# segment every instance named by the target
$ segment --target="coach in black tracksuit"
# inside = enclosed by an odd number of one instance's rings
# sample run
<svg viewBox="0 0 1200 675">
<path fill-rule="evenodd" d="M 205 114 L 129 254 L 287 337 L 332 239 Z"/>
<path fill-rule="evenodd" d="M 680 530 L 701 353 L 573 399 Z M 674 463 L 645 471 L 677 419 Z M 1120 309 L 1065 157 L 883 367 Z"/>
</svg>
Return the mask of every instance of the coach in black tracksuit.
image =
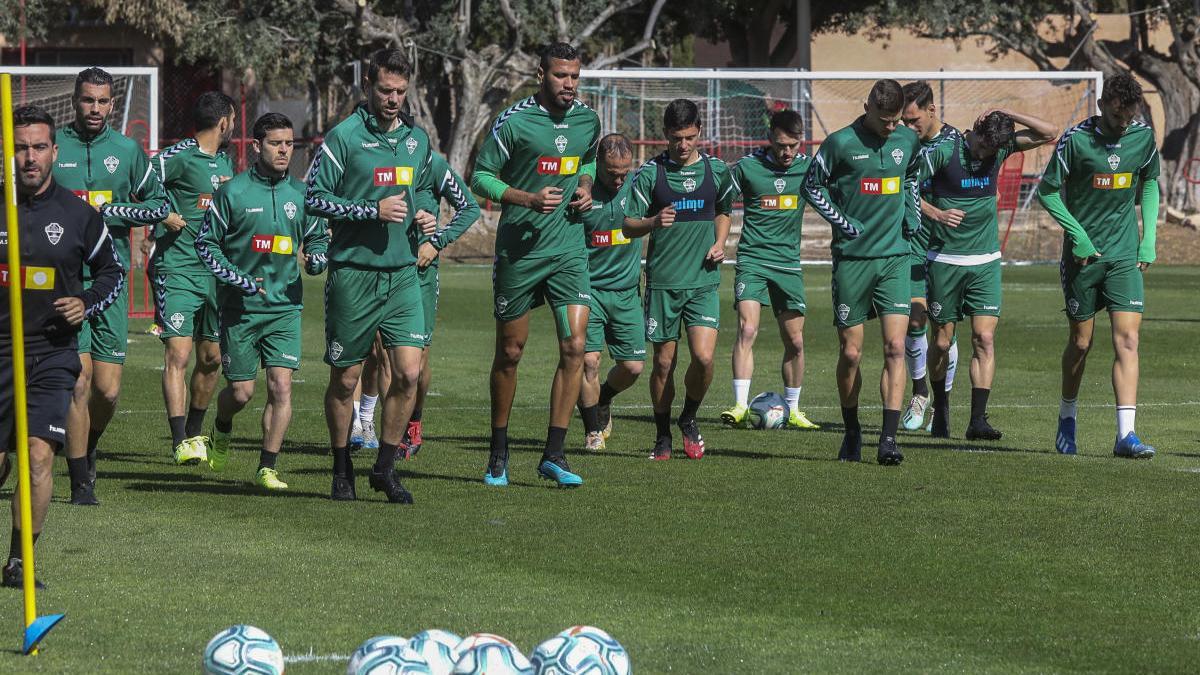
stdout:
<svg viewBox="0 0 1200 675">
<path fill-rule="evenodd" d="M 52 470 L 54 451 L 64 443 L 67 410 L 80 366 L 76 341 L 82 322 L 114 303 L 124 283 L 123 270 L 104 222 L 94 208 L 52 180 L 51 168 L 56 158 L 54 121 L 45 111 L 35 106 L 25 106 L 14 111 L 14 134 L 22 270 L 16 271 L 7 268 L 9 234 L 6 219 L 0 220 L 0 287 L 20 282 L 22 290 L 34 538 L 41 532 L 52 493 Z M 0 465 L 0 475 L 7 475 L 8 450 L 15 450 L 12 325 L 7 287 L 0 298 Z M 8 561 L 3 568 L 2 581 L 4 586 L 19 586 L 23 583 L 17 498 L 14 493 L 12 531 Z M 84 289 L 84 265 L 91 270 L 92 285 Z"/>
</svg>

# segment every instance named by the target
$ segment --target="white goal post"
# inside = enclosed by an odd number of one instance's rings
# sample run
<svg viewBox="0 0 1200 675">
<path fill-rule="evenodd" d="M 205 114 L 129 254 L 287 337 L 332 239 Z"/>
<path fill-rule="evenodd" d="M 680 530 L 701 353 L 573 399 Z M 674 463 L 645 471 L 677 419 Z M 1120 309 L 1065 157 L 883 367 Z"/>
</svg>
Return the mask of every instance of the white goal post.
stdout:
<svg viewBox="0 0 1200 675">
<path fill-rule="evenodd" d="M 159 108 L 160 96 L 158 67 L 113 67 L 99 66 L 114 77 L 114 106 L 108 122 L 114 129 L 141 142 L 149 155 L 159 151 Z M 59 126 L 73 122 L 74 114 L 71 102 L 76 75 L 86 68 L 78 66 L 55 67 L 0 65 L 0 72 L 13 74 L 13 87 L 14 105 L 35 104 L 46 108 Z"/>
</svg>

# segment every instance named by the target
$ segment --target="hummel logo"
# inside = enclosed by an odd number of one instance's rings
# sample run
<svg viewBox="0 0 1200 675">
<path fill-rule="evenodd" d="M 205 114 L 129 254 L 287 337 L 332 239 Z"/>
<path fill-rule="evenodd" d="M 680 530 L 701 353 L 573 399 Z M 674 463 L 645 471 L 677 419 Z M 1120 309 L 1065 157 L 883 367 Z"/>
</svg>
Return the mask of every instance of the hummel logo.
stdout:
<svg viewBox="0 0 1200 675">
<path fill-rule="evenodd" d="M 245 209 L 245 213 L 262 213 L 265 209 L 262 207 L 249 207 Z"/>
<path fill-rule="evenodd" d="M 852 154 L 851 159 L 856 161 L 868 159 L 870 157 L 866 154 L 859 154 L 857 155 L 853 155 Z"/>
<path fill-rule="evenodd" d="M 563 123 L 557 123 L 553 125 L 554 130 L 555 129 L 565 129 L 569 128 L 569 124 Z"/>
<path fill-rule="evenodd" d="M 372 149 L 380 147 L 380 143 L 376 141 L 377 142 L 362 142 L 361 144 L 364 149 Z"/>
</svg>

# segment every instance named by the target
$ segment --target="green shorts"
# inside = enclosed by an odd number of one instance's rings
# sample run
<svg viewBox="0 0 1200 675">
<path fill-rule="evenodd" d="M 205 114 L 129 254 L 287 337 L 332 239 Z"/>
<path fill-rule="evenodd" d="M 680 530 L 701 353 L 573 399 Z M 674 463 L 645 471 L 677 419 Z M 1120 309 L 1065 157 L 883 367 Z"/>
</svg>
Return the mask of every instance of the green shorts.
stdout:
<svg viewBox="0 0 1200 675">
<path fill-rule="evenodd" d="M 776 317 L 785 311 L 794 311 L 804 315 L 806 311 L 806 300 L 802 270 L 739 265 L 735 271 L 734 292 L 734 307 L 743 300 L 756 302 L 762 305 L 770 305 Z"/>
<path fill-rule="evenodd" d="M 607 343 L 611 358 L 620 361 L 643 361 L 646 355 L 645 342 L 646 338 L 645 319 L 640 306 L 639 287 L 623 290 L 592 289 L 585 352 L 600 352 Z"/>
<path fill-rule="evenodd" d="M 681 319 L 683 328 L 701 326 L 719 329 L 719 286 L 708 286 L 694 289 L 647 289 L 645 299 L 646 335 L 648 340 L 653 343 L 674 342 L 679 340 L 681 333 Z"/>
<path fill-rule="evenodd" d="M 385 348 L 404 346 L 423 348 L 425 343 L 424 311 L 416 266 L 410 265 L 392 271 L 367 270 L 341 266 L 329 269 L 325 286 L 325 325 L 326 347 L 324 360 L 329 366 L 346 367 L 361 363 L 370 353 L 376 334 L 380 334 Z"/>
<path fill-rule="evenodd" d="M 255 380 L 260 363 L 263 368 L 280 367 L 295 370 L 299 368 L 301 351 L 301 311 L 296 310 L 274 313 L 221 312 L 222 331 L 220 345 L 224 376 L 231 381 Z"/>
<path fill-rule="evenodd" d="M 909 315 L 911 294 L 910 278 L 911 270 L 911 257 L 908 253 L 884 258 L 849 259 L 834 258 L 831 284 L 834 310 L 834 322 L 836 326 L 845 327 L 855 326 L 875 317 L 888 314 Z"/>
<path fill-rule="evenodd" d="M 1001 307 L 1001 261 L 997 259 L 983 264 L 966 266 L 930 261 L 928 269 L 929 284 L 928 311 L 933 322 L 939 324 L 957 323 L 965 316 L 999 316 Z"/>
<path fill-rule="evenodd" d="M 575 254 L 565 254 L 556 258 L 542 258 L 510 260 L 499 257 L 495 259 L 493 273 L 494 301 L 494 317 L 502 321 L 510 321 L 519 318 L 535 307 L 546 302 L 555 309 L 572 305 L 589 305 L 591 297 L 588 257 L 585 251 Z"/>
<path fill-rule="evenodd" d="M 1142 313 L 1144 308 L 1144 293 L 1143 276 L 1134 259 L 1108 261 L 1101 259 L 1082 267 L 1070 259 L 1060 262 L 1060 277 L 1066 303 L 1066 311 L 1071 320 L 1082 321 L 1090 319 L 1101 309 L 1106 309 L 1110 312 L 1133 312 Z"/>
<path fill-rule="evenodd" d="M 927 260 L 924 255 L 910 254 L 910 298 L 926 298 L 928 293 L 927 286 Z"/>
<path fill-rule="evenodd" d="M 190 274 L 156 274 L 154 279 L 155 295 L 156 323 L 163 329 L 159 339 L 164 341 L 178 337 L 191 337 L 195 340 L 219 342 L 219 314 L 216 298 L 216 279 L 209 271 Z"/>
<path fill-rule="evenodd" d="M 112 239 L 118 256 L 122 261 L 126 281 L 114 302 L 100 314 L 84 321 L 78 336 L 78 353 L 89 354 L 93 361 L 120 364 L 125 363 L 128 339 L 129 271 L 129 239 L 127 230 L 124 237 L 115 232 Z M 85 287 L 91 287 L 91 281 L 85 281 Z"/>
<path fill-rule="evenodd" d="M 437 265 L 431 265 L 422 270 L 418 269 L 418 277 L 420 285 L 424 320 L 424 347 L 431 346 L 433 336 L 440 293 L 440 281 Z"/>
</svg>

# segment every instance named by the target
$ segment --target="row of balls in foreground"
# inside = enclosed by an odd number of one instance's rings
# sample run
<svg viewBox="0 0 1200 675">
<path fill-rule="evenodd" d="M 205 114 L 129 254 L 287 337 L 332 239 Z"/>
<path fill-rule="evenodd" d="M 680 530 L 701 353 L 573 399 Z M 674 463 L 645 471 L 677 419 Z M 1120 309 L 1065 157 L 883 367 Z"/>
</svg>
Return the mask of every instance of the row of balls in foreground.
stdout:
<svg viewBox="0 0 1200 675">
<path fill-rule="evenodd" d="M 444 630 L 426 630 L 409 639 L 396 636 L 378 636 L 365 641 L 352 655 L 346 670 L 347 675 L 625 675 L 632 673 L 629 657 L 622 645 L 606 632 L 592 626 L 574 626 L 539 644 L 528 658 L 511 641 L 494 634 L 476 633 L 463 638 Z M 268 633 L 254 626 L 238 625 L 222 631 L 209 642 L 204 653 L 204 672 L 213 675 L 282 675 L 285 663 L 281 647 Z"/>
</svg>

